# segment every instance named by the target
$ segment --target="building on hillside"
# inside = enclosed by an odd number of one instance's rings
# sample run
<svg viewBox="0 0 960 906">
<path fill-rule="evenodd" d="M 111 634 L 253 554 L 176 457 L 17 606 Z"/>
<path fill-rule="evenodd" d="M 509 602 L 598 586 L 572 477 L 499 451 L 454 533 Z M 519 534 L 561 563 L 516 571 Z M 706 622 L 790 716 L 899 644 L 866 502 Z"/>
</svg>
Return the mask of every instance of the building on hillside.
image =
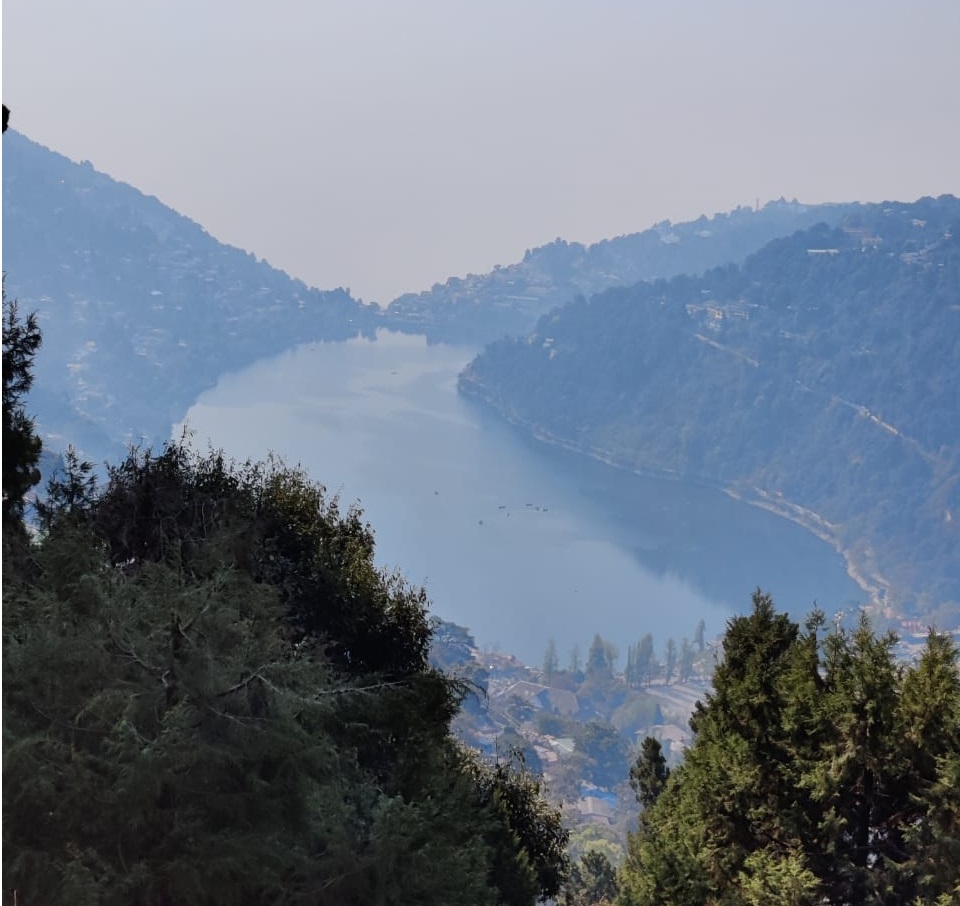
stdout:
<svg viewBox="0 0 960 906">
<path fill-rule="evenodd" d="M 605 799 L 594 796 L 588 796 L 577 800 L 575 806 L 581 817 L 582 823 L 609 825 L 615 821 L 616 806 Z"/>
<path fill-rule="evenodd" d="M 692 731 L 675 724 L 660 724 L 651 726 L 645 731 L 638 731 L 636 735 L 638 744 L 642 743 L 642 739 L 648 736 L 658 740 L 661 744 L 666 757 L 674 756 L 679 757 L 692 741 Z"/>
<path fill-rule="evenodd" d="M 522 680 L 516 682 L 504 689 L 501 695 L 505 697 L 516 697 L 539 709 L 567 716 L 573 716 L 579 712 L 579 703 L 576 695 L 572 692 Z"/>
</svg>

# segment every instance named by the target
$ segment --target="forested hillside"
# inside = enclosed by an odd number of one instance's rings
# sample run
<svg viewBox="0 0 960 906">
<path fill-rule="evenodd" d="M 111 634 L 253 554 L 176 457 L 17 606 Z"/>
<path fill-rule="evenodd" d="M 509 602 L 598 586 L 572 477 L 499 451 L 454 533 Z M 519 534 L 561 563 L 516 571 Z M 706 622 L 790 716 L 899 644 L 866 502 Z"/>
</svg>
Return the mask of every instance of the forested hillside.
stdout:
<svg viewBox="0 0 960 906">
<path fill-rule="evenodd" d="M 36 363 L 38 382 L 32 404 L 42 433 L 61 436 L 60 446 L 72 441 L 95 460 L 122 453 L 128 442 L 163 442 L 191 403 L 221 375 L 306 341 L 346 339 L 369 327 L 374 314 L 342 289 L 321 293 L 243 251 L 219 243 L 198 225 L 152 198 L 95 170 L 88 161 L 78 165 L 11 130 L 3 136 L 3 258 L 7 293 L 29 311 L 36 311 L 44 334 L 44 351 Z"/>
<path fill-rule="evenodd" d="M 717 268 L 698 278 L 680 277 L 579 299 L 541 319 L 531 336 L 491 344 L 462 374 L 459 388 L 540 436 L 633 469 L 713 483 L 800 521 L 845 550 L 853 574 L 887 615 L 918 616 L 951 627 L 960 619 L 960 396 L 960 200 L 947 196 L 908 204 L 865 205 L 835 228 L 820 226 L 771 243 L 740 266 Z"/>
<path fill-rule="evenodd" d="M 744 207 L 678 225 L 665 221 L 642 232 L 613 238 L 587 246 L 557 238 L 553 243 L 527 251 L 521 262 L 497 268 L 489 274 L 454 277 L 426 292 L 407 294 L 393 301 L 384 314 L 385 324 L 398 329 L 423 331 L 430 339 L 475 344 L 528 333 L 541 315 L 581 294 L 590 295 L 612 287 L 683 274 L 697 274 L 716 266 L 739 262 L 771 240 L 820 223 L 836 224 L 859 207 L 854 204 L 830 204 L 810 206 L 779 200 L 756 210 Z"/>
</svg>

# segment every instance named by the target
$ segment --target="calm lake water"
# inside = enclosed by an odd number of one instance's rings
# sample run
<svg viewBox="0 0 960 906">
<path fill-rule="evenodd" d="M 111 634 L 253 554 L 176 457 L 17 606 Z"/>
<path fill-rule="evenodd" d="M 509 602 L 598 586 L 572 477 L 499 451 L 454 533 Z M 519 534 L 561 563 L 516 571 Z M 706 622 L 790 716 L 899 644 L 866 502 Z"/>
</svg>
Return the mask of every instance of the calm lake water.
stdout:
<svg viewBox="0 0 960 906">
<path fill-rule="evenodd" d="M 537 443 L 456 394 L 457 374 L 476 352 L 467 347 L 428 346 L 422 337 L 381 332 L 376 340 L 307 345 L 224 378 L 192 407 L 186 419 L 199 449 L 209 441 L 237 459 L 262 458 L 272 451 L 304 467 L 345 503 L 359 502 L 375 531 L 379 563 L 426 587 L 437 615 L 470 628 L 479 643 L 513 653 L 532 665 L 540 662 L 549 639 L 555 639 L 563 665 L 575 645 L 583 658 L 595 633 L 615 643 L 625 658 L 626 647 L 650 631 L 660 652 L 668 639 L 691 638 L 701 617 L 709 637 L 721 634 L 728 617 L 749 608 L 751 591 L 759 585 L 799 619 L 817 602 L 828 614 L 854 607 L 862 596 L 833 550 L 799 527 L 711 489 L 640 477 Z"/>
</svg>

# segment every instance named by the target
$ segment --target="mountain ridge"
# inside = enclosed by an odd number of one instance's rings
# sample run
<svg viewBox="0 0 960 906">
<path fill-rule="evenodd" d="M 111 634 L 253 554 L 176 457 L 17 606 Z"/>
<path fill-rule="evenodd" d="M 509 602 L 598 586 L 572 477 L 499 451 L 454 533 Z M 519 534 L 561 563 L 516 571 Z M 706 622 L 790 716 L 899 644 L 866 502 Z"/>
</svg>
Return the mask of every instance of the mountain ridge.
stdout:
<svg viewBox="0 0 960 906">
<path fill-rule="evenodd" d="M 746 208 L 681 225 L 664 221 L 644 231 L 584 246 L 560 240 L 526 252 L 522 261 L 480 276 L 453 277 L 427 293 L 402 295 L 383 310 L 357 302 L 342 287 L 326 291 L 314 289 L 243 250 L 220 243 L 200 225 L 150 196 L 95 169 L 89 161 L 75 162 L 11 129 L 4 135 L 3 214 L 6 237 L 4 264 L 9 295 L 37 313 L 45 334 L 34 401 L 39 425 L 53 447 L 69 438 L 91 459 L 117 458 L 130 443 L 160 444 L 196 398 L 222 375 L 307 341 L 344 339 L 382 327 L 427 335 L 431 341 L 466 341 L 479 346 L 510 331 L 529 332 L 539 314 L 582 293 L 634 282 L 638 275 L 670 273 L 688 262 L 702 263 L 745 253 L 809 220 L 835 220 L 849 205 L 806 206 L 781 200 L 756 211 Z M 459 295 L 467 291 L 475 301 L 463 306 Z"/>
<path fill-rule="evenodd" d="M 647 229 L 586 245 L 557 238 L 554 242 L 526 251 L 522 261 L 495 269 L 487 274 L 452 278 L 421 293 L 408 293 L 392 301 L 383 313 L 387 324 L 404 330 L 413 324 L 434 340 L 491 342 L 503 336 L 530 333 L 540 316 L 580 295 L 590 295 L 610 288 L 689 273 L 699 273 L 730 262 L 739 262 L 768 242 L 821 222 L 834 225 L 858 209 L 858 202 L 806 205 L 781 198 L 760 208 L 742 208 L 678 224 L 665 220 Z"/>
</svg>

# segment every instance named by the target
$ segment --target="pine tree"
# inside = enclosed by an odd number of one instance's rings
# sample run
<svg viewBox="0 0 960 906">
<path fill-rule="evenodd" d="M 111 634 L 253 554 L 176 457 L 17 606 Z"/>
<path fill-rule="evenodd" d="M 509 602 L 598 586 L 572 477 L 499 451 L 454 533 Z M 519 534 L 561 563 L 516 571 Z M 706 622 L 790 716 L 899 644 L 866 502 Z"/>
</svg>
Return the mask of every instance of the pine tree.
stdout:
<svg viewBox="0 0 960 906">
<path fill-rule="evenodd" d="M 898 809 L 900 781 L 906 767 L 900 760 L 897 719 L 901 672 L 892 652 L 896 639 L 890 634 L 876 638 L 865 616 L 851 635 L 841 629 L 826 640 L 823 707 L 826 726 L 821 756 L 811 772 L 818 800 L 825 807 L 820 829 L 826 845 L 827 883 L 834 898 L 849 897 L 859 903 L 878 896 L 894 882 L 895 864 L 903 858 L 903 839 L 894 816 Z"/>
<path fill-rule="evenodd" d="M 665 656 L 664 672 L 665 674 L 665 683 L 669 685 L 673 676 L 677 661 L 677 652 L 676 643 L 672 637 L 668 639 Z"/>
<path fill-rule="evenodd" d="M 595 634 L 589 649 L 586 666 L 587 676 L 593 678 L 609 678 L 611 671 L 611 665 L 608 656 L 608 645 L 599 634 Z"/>
<path fill-rule="evenodd" d="M 655 800 L 644 810 L 639 830 L 630 836 L 619 898 L 621 906 L 662 903 L 733 903 L 850 904 L 949 903 L 958 896 L 956 867 L 960 862 L 960 682 L 957 645 L 951 638 L 932 632 L 919 662 L 907 666 L 895 659 L 893 635 L 875 635 L 865 617 L 852 633 L 839 628 L 821 641 L 824 615 L 815 610 L 802 630 L 774 608 L 769 596 L 756 592 L 752 614 L 730 622 L 712 690 L 693 715 L 694 742 Z M 652 750 L 635 774 L 656 775 Z"/>
<path fill-rule="evenodd" d="M 898 816 L 909 854 L 903 872 L 915 878 L 915 895 L 930 903 L 939 897 L 958 894 L 960 855 L 960 674 L 958 645 L 949 635 L 931 631 L 919 662 L 908 669 L 903 679 L 899 711 L 899 736 L 902 741 L 906 769 L 898 791 L 902 810 Z"/>
<path fill-rule="evenodd" d="M 688 639 L 684 638 L 681 643 L 679 655 L 679 677 L 681 682 L 685 682 L 689 680 L 693 674 L 694 663 L 695 659 L 695 652 Z"/>
<path fill-rule="evenodd" d="M 33 383 L 33 360 L 42 343 L 42 338 L 35 314 L 31 313 L 25 320 L 21 319 L 16 301 L 7 299 L 5 287 L 3 293 L 3 488 L 3 506 L 2 515 L 4 529 L 22 526 L 26 493 L 40 481 L 39 465 L 42 443 L 36 432 L 33 419 L 26 414 L 25 399 Z"/>
<path fill-rule="evenodd" d="M 651 808 L 659 798 L 670 776 L 670 770 L 667 766 L 660 741 L 647 735 L 642 742 L 640 752 L 630 770 L 630 786 L 634 791 L 638 802 L 643 809 Z"/>
<path fill-rule="evenodd" d="M 338 771 L 335 750 L 324 727 L 331 725 L 335 689 L 322 665 L 287 657 L 278 621 L 280 607 L 272 591 L 211 561 L 206 577 L 188 583 L 169 565 L 152 565 L 129 578 L 97 563 L 96 549 L 81 557 L 79 536 L 62 534 L 39 552 L 42 573 L 31 588 L 4 594 L 5 783 L 19 792 L 4 803 L 4 878 L 22 902 L 72 902 L 243 902 L 271 896 L 298 878 L 317 884 L 317 868 L 310 854 L 326 835 L 308 804 L 312 799 L 345 822 L 349 818 L 324 779 Z"/>
<path fill-rule="evenodd" d="M 607 906 L 615 901 L 619 888 L 615 870 L 606 855 L 600 851 L 592 850 L 583 854 L 578 862 L 572 866 L 570 879 L 564 889 L 560 902 L 564 906 Z"/>
<path fill-rule="evenodd" d="M 552 683 L 553 679 L 559 668 L 559 659 L 555 641 L 552 637 L 548 642 L 544 655 L 543 664 L 543 671 L 547 684 Z"/>
<path fill-rule="evenodd" d="M 646 685 L 650 682 L 656 666 L 653 635 L 647 632 L 636 645 L 634 656 L 634 668 L 638 683 Z"/>
<path fill-rule="evenodd" d="M 45 499 L 38 500 L 36 505 L 40 526 L 45 532 L 49 533 L 65 522 L 73 524 L 87 522 L 92 516 L 98 490 L 98 484 L 92 463 L 81 459 L 75 447 L 69 444 L 63 456 L 63 464 L 48 480 Z"/>
<path fill-rule="evenodd" d="M 704 637 L 705 631 L 705 621 L 701 618 L 698 622 L 695 631 L 694 638 L 694 642 L 697 646 L 698 650 L 702 653 L 705 647 L 705 641 Z"/>
</svg>

